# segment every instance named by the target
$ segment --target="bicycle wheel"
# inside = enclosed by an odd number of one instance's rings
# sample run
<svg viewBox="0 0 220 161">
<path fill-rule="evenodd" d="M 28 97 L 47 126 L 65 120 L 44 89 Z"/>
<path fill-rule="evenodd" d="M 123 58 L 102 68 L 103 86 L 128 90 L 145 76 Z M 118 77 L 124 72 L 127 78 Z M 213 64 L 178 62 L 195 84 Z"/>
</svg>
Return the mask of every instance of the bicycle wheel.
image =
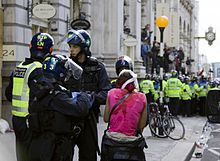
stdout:
<svg viewBox="0 0 220 161">
<path fill-rule="evenodd" d="M 183 124 L 177 117 L 173 116 L 168 116 L 163 119 L 163 129 L 165 134 L 170 138 L 174 140 L 179 140 L 183 138 L 185 134 L 185 129 Z"/>
<path fill-rule="evenodd" d="M 162 117 L 160 116 L 155 116 L 157 115 L 150 117 L 149 123 L 149 127 L 153 136 L 156 136 L 160 138 L 164 138 L 167 137 L 166 133 L 163 132 L 163 124 Z"/>
</svg>

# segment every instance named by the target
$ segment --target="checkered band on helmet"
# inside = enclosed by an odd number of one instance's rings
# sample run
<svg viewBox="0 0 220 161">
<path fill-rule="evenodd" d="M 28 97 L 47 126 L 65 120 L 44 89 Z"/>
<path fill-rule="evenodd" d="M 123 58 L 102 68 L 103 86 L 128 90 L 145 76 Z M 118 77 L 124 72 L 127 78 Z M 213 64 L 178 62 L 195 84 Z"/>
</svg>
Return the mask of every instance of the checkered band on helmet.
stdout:
<svg viewBox="0 0 220 161">
<path fill-rule="evenodd" d="M 85 30 L 81 29 L 82 30 L 70 30 L 68 33 L 67 38 L 67 42 L 70 46 L 70 44 L 74 44 L 80 46 L 81 49 L 86 51 L 87 52 L 88 52 L 91 45 L 91 38 L 89 33 Z"/>
<path fill-rule="evenodd" d="M 59 56 L 49 56 L 47 57 L 46 57 L 42 64 L 43 73 L 46 78 L 49 78 L 47 79 L 52 81 L 50 82 L 63 81 L 64 81 L 65 78 L 67 73 L 67 70 L 64 65 L 65 65 L 66 60 L 65 57 L 61 56 L 57 57 Z"/>
</svg>

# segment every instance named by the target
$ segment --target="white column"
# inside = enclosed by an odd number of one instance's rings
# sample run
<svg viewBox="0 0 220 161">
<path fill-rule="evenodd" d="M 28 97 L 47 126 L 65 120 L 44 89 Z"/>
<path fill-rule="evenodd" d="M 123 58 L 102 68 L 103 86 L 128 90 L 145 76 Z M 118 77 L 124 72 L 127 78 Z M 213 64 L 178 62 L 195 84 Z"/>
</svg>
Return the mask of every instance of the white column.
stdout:
<svg viewBox="0 0 220 161">
<path fill-rule="evenodd" d="M 103 0 L 103 2 L 99 0 L 93 0 L 92 4 L 91 5 L 91 19 L 90 23 L 92 24 L 91 28 L 91 32 L 92 42 L 91 49 L 93 56 L 98 57 L 104 57 L 103 52 L 105 43 L 104 39 L 104 35 L 105 21 L 104 22 L 105 14 L 105 4 Z"/>
<path fill-rule="evenodd" d="M 102 13 L 102 9 L 98 8 L 93 12 L 97 12 L 97 14 L 104 14 L 103 15 L 103 20 L 100 24 L 102 29 L 100 29 L 100 26 L 96 25 L 95 26 L 96 31 L 95 31 L 98 35 L 103 34 L 101 37 L 99 36 L 95 38 L 100 38 L 100 39 L 96 39 L 94 43 L 99 43 L 99 46 L 101 43 L 103 47 L 98 46 L 98 44 L 95 45 L 94 52 L 100 53 L 101 56 L 103 56 L 103 62 L 105 63 L 108 74 L 111 78 L 115 78 L 116 77 L 115 66 L 115 62 L 118 57 L 123 54 L 123 14 L 124 0 L 102 0 L 104 1 L 97 0 L 98 2 L 103 4 L 103 13 Z M 95 21 L 92 23 L 100 23 Z"/>
<path fill-rule="evenodd" d="M 129 12 L 130 10 L 129 17 L 129 22 L 130 22 L 129 26 L 131 30 L 131 35 L 134 35 L 134 37 L 137 41 L 137 43 L 135 47 L 136 48 L 135 51 L 135 55 L 133 56 L 135 60 L 134 61 L 137 59 L 138 60 L 142 59 L 141 58 L 140 55 L 141 35 L 141 3 L 139 1 L 135 1 L 131 0 L 129 2 Z"/>
</svg>

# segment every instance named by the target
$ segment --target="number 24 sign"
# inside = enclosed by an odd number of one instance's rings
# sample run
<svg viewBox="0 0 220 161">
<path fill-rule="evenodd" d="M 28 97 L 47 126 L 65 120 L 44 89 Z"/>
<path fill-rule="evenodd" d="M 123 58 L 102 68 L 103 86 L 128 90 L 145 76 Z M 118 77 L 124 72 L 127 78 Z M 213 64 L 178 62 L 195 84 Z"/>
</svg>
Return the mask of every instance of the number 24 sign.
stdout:
<svg viewBox="0 0 220 161">
<path fill-rule="evenodd" d="M 16 46 L 14 45 L 3 45 L 3 61 L 15 61 L 16 59 Z"/>
</svg>

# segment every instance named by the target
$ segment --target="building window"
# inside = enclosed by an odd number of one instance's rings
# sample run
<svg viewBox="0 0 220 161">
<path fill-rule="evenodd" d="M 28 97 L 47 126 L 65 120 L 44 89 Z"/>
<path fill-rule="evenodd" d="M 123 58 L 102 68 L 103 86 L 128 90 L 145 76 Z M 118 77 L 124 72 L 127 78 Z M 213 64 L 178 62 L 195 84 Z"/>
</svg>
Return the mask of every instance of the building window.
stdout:
<svg viewBox="0 0 220 161">
<path fill-rule="evenodd" d="M 48 32 L 48 28 L 42 27 L 43 26 L 32 25 L 32 35 L 37 34 L 35 33 L 43 32 L 47 33 Z"/>
<path fill-rule="evenodd" d="M 71 1 L 70 4 L 71 5 L 70 8 L 70 17 L 71 19 L 75 19 L 79 18 L 81 10 L 82 5 L 82 1 L 80 0 L 74 0 L 76 1 Z"/>
</svg>

